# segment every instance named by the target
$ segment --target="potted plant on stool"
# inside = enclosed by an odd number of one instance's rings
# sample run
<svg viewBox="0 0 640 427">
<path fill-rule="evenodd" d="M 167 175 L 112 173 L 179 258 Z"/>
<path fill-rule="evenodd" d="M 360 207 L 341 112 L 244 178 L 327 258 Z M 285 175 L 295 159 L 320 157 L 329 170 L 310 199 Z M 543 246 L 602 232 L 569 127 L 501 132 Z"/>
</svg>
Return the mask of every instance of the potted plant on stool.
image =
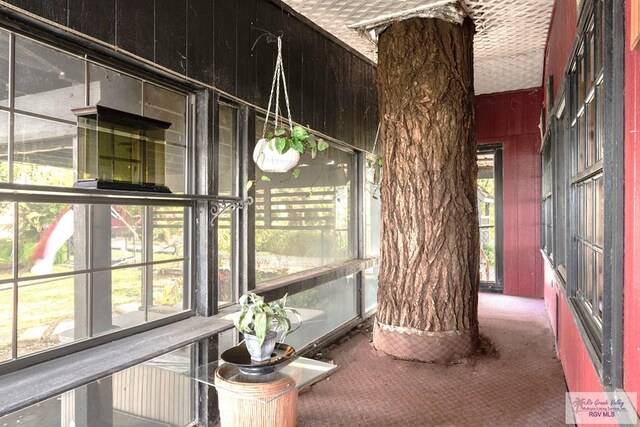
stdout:
<svg viewBox="0 0 640 427">
<path fill-rule="evenodd" d="M 282 341 L 291 330 L 291 323 L 286 312 L 291 312 L 301 321 L 300 314 L 294 309 L 286 306 L 287 295 L 278 300 L 267 303 L 262 296 L 249 292 L 239 299 L 241 311 L 234 321 L 235 327 L 244 335 L 246 347 L 253 361 L 260 362 L 270 359 L 276 344 L 277 332 L 283 331 Z"/>
</svg>

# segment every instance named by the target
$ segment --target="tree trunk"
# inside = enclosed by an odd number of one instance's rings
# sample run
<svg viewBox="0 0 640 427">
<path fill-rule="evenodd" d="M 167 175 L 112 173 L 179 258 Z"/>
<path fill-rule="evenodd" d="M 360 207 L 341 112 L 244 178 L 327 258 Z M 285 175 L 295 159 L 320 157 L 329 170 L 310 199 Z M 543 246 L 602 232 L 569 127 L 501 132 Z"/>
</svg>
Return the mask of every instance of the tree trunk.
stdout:
<svg viewBox="0 0 640 427">
<path fill-rule="evenodd" d="M 392 24 L 379 38 L 377 80 L 381 121 L 381 148 L 384 161 L 381 190 L 382 212 L 382 229 L 377 318 L 374 331 L 374 347 L 398 358 L 425 361 L 450 361 L 460 359 L 475 350 L 478 341 L 477 298 L 479 279 L 479 238 L 476 195 L 477 173 L 473 79 L 473 23 L 467 18 L 462 26 L 435 19 L 413 18 Z"/>
</svg>

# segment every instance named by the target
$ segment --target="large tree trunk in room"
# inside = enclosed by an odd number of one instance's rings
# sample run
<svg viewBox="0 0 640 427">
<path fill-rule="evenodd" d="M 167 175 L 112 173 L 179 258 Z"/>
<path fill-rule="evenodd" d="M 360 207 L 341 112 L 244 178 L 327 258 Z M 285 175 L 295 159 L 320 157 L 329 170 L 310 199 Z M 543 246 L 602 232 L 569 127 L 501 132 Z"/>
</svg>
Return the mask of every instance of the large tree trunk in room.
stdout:
<svg viewBox="0 0 640 427">
<path fill-rule="evenodd" d="M 377 318 L 374 330 L 374 347 L 391 355 L 404 359 L 427 361 L 450 361 L 460 359 L 474 350 L 478 343 L 477 295 L 479 280 L 479 237 L 476 198 L 476 181 L 477 175 L 473 78 L 473 23 L 467 18 L 462 26 L 435 19 L 412 18 L 392 25 L 380 35 L 378 49 L 378 89 L 381 120 L 381 148 L 384 161 L 381 191 L 382 211 L 382 229 Z"/>
</svg>

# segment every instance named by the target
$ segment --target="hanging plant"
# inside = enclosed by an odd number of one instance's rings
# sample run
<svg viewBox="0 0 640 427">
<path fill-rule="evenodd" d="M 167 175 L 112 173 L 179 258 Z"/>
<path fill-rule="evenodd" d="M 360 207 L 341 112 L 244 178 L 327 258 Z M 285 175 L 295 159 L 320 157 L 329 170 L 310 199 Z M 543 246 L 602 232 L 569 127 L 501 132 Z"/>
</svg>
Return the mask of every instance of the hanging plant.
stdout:
<svg viewBox="0 0 640 427">
<path fill-rule="evenodd" d="M 278 49 L 276 63 L 268 105 L 266 119 L 263 127 L 262 136 L 257 142 L 253 154 L 253 159 L 262 171 L 270 173 L 279 173 L 288 172 L 296 166 L 302 154 L 311 149 L 312 158 L 316 157 L 317 153 L 328 149 L 328 144 L 322 139 L 317 137 L 301 126 L 294 126 L 291 117 L 290 106 L 282 57 L 282 44 L 281 37 L 277 37 Z M 288 120 L 285 124 L 279 111 L 280 93 L 281 86 L 284 96 Z M 267 131 L 275 94 L 275 99 L 273 113 L 273 133 Z M 299 177 L 300 169 L 296 169 L 291 173 L 294 178 Z M 270 181 L 269 176 L 263 175 L 261 179 L 265 181 Z M 248 184 L 249 189 L 253 184 L 252 180 Z"/>
</svg>

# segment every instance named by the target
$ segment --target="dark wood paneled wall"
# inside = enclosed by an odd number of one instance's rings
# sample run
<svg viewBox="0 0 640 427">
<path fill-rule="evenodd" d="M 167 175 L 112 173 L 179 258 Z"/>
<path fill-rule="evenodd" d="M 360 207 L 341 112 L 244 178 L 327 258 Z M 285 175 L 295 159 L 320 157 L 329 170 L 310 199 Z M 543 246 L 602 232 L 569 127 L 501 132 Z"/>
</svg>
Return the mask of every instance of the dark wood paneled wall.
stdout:
<svg viewBox="0 0 640 427">
<path fill-rule="evenodd" d="M 356 147 L 372 150 L 377 124 L 377 97 L 375 85 L 375 69 L 372 64 L 347 49 L 273 0 L 7 0 L 18 7 L 113 45 L 237 97 L 250 103 L 266 108 L 270 90 L 276 52 L 276 43 L 268 43 L 264 37 L 255 43 L 264 30 L 283 35 L 284 62 L 294 120 Z"/>
</svg>

